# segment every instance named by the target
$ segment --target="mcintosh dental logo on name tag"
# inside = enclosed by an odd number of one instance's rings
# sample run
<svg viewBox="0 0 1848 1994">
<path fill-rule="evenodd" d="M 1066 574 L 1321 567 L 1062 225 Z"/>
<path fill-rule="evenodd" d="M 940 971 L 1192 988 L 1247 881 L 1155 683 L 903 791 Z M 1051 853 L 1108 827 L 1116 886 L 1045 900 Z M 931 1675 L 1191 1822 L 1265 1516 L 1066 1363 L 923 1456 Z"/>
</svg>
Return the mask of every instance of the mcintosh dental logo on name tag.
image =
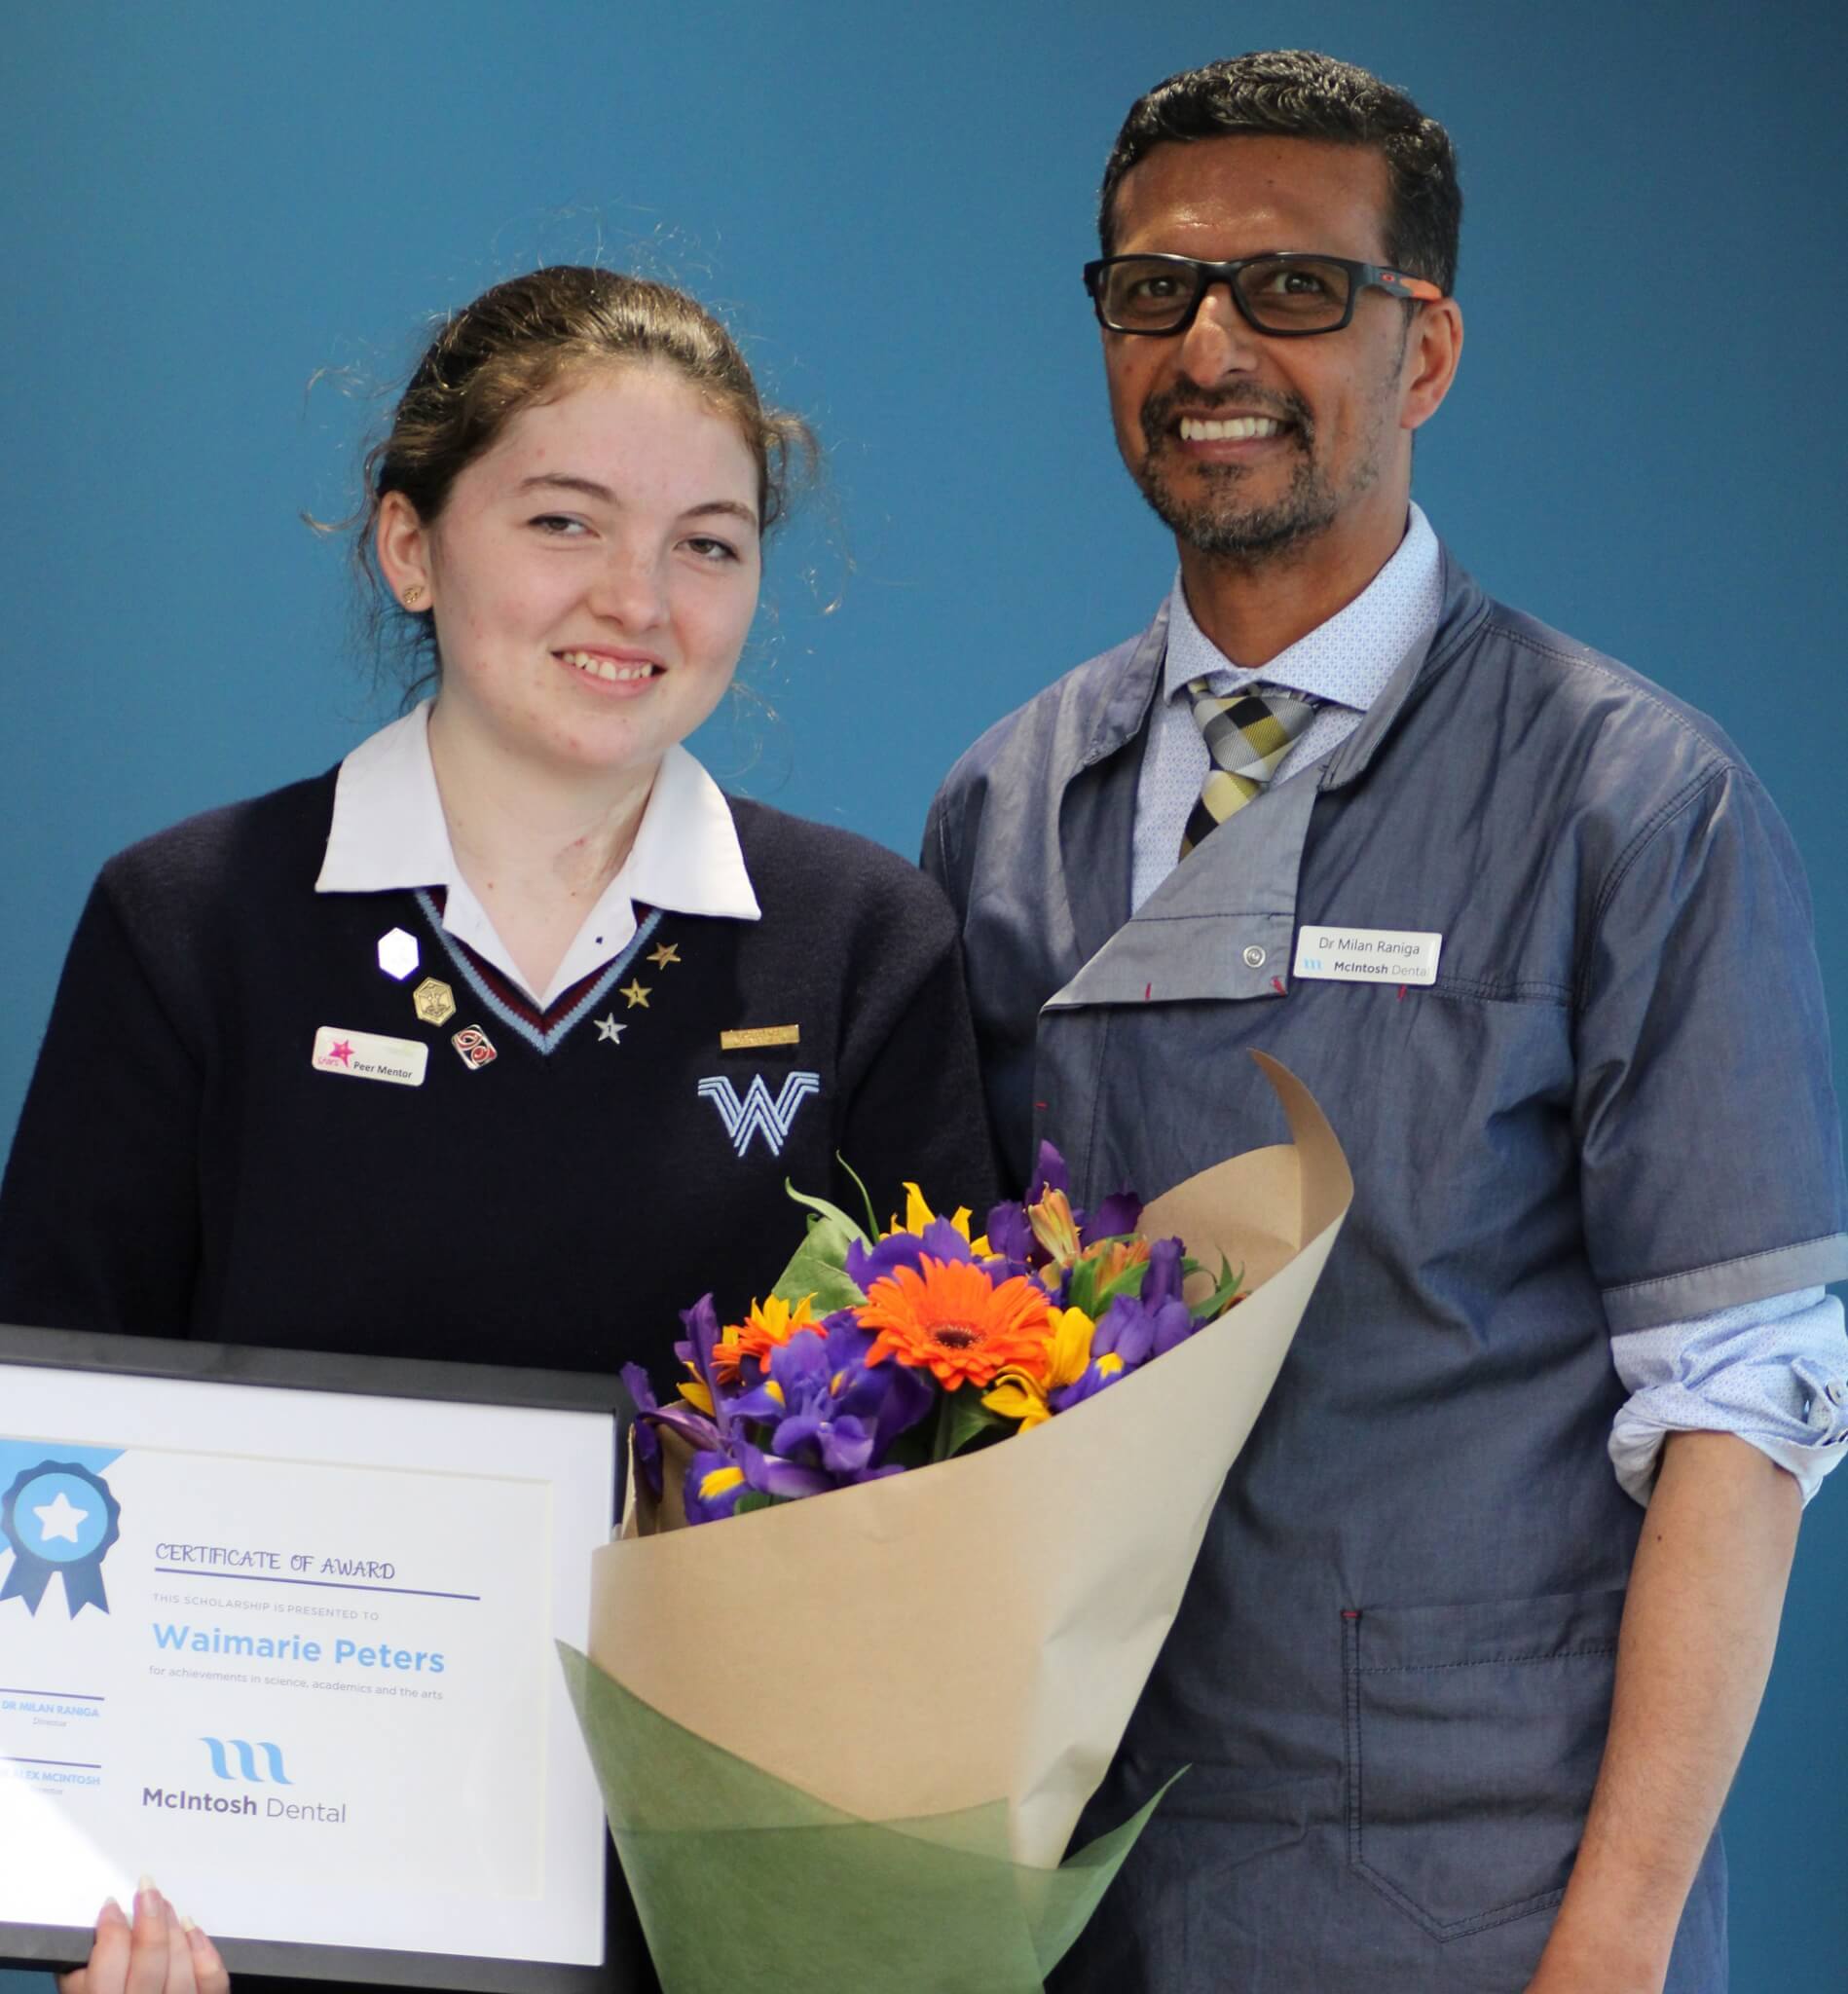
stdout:
<svg viewBox="0 0 1848 1994">
<path fill-rule="evenodd" d="M 324 1026 L 316 1030 L 311 1063 L 317 1071 L 415 1088 L 424 1084 L 428 1051 L 425 1043 Z"/>
<path fill-rule="evenodd" d="M 1319 927 L 1307 924 L 1299 928 L 1293 973 L 1296 978 L 1360 981 L 1392 986 L 1430 985 L 1435 981 L 1443 938 L 1439 933 Z"/>
</svg>

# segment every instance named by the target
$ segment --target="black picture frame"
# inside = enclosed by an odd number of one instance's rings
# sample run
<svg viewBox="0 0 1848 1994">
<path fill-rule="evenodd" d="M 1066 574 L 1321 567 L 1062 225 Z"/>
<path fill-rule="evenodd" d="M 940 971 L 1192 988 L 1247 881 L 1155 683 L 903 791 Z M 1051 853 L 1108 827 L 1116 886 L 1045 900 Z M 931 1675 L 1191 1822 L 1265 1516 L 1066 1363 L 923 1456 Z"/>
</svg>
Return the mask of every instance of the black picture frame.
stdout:
<svg viewBox="0 0 1848 1994">
<path fill-rule="evenodd" d="M 621 1518 L 626 1495 L 627 1430 L 636 1409 L 625 1385 L 612 1375 L 139 1337 L 0 1324 L 0 1422 L 4 1422 L 5 1367 L 28 1367 L 316 1392 L 600 1415 L 615 1421 L 612 1517 Z M 608 1960 L 599 1966 L 212 1937 L 235 1980 L 240 1974 L 285 1976 L 305 1982 L 466 1990 L 466 1994 L 609 1994 L 623 1987 Z M 63 1971 L 89 1957 L 92 1929 L 0 1921 L 0 1966 L 26 1971 Z M 605 1927 L 610 1931 L 611 1865 L 606 1858 Z"/>
</svg>

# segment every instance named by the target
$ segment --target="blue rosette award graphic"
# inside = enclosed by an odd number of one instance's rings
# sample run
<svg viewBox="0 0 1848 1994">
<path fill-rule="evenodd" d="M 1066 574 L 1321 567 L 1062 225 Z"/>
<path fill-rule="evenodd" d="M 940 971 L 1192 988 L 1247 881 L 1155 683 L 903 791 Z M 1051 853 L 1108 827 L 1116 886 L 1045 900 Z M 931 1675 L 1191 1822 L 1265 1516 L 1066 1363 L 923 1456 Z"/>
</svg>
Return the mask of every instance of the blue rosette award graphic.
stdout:
<svg viewBox="0 0 1848 1994">
<path fill-rule="evenodd" d="M 18 1468 L 0 1499 L 0 1545 L 13 1555 L 0 1589 L 0 1605 L 17 1598 L 36 1616 L 55 1578 L 61 1578 L 66 1612 L 74 1619 L 86 1606 L 109 1610 L 101 1566 L 120 1535 L 120 1504 L 98 1470 L 116 1458 L 89 1451 L 84 1459 L 68 1459 L 72 1450 L 62 1450 Z"/>
<path fill-rule="evenodd" d="M 0 1969 L 81 1958 L 96 1905 L 151 1872 L 213 1934 L 234 1975 L 278 1972 L 304 1984 L 462 1985 L 508 1994 L 579 1994 L 604 1952 L 605 1828 L 598 1791 L 555 1660 L 555 1643 L 588 1638 L 586 1568 L 614 1526 L 620 1387 L 531 1373 L 528 1403 L 500 1403 L 506 1377 L 459 1366 L 353 1362 L 334 1385 L 315 1355 L 112 1338 L 0 1324 Z"/>
</svg>

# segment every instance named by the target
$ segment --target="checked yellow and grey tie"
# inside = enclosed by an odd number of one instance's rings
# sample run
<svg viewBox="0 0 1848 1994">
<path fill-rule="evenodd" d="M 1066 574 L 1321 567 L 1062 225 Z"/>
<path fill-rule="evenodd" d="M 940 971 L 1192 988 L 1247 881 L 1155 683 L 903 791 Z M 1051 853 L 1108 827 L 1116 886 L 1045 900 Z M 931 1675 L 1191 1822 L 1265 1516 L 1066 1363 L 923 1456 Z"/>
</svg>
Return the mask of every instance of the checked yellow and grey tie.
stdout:
<svg viewBox="0 0 1848 1994">
<path fill-rule="evenodd" d="M 1179 855 L 1183 860 L 1212 831 L 1258 795 L 1315 710 L 1316 702 L 1273 689 L 1261 694 L 1250 688 L 1228 697 L 1213 693 L 1209 678 L 1201 677 L 1187 683 L 1194 718 L 1206 743 L 1212 765 L 1183 831 Z"/>
</svg>

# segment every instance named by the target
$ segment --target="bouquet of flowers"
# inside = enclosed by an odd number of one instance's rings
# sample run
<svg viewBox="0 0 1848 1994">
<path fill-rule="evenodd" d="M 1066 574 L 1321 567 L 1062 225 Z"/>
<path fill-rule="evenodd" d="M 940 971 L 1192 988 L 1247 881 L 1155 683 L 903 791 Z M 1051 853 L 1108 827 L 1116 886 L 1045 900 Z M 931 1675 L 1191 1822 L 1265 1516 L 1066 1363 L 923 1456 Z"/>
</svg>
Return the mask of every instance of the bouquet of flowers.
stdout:
<svg viewBox="0 0 1848 1994">
<path fill-rule="evenodd" d="M 680 1397 L 662 1404 L 639 1377 L 633 1510 L 621 1537 L 594 1561 L 591 1658 L 563 1652 L 625 1871 L 667 1994 L 758 1985 L 815 1990 L 1036 1989 L 1092 1910 L 1150 1810 L 1062 1862 L 1074 1823 L 1107 1766 L 1178 1605 L 1221 1483 L 1268 1394 L 1352 1194 L 1345 1159 L 1311 1096 L 1284 1069 L 1259 1055 L 1290 1121 L 1294 1143 L 1227 1160 L 1149 1205 L 1109 1199 L 1090 1217 L 1073 1210 L 1050 1154 L 1022 1205 L 997 1207 L 979 1236 L 965 1213 L 937 1217 L 920 1198 L 880 1237 L 823 1203 L 772 1295 L 740 1324 L 721 1325 L 707 1301 L 688 1311 Z"/>
</svg>

